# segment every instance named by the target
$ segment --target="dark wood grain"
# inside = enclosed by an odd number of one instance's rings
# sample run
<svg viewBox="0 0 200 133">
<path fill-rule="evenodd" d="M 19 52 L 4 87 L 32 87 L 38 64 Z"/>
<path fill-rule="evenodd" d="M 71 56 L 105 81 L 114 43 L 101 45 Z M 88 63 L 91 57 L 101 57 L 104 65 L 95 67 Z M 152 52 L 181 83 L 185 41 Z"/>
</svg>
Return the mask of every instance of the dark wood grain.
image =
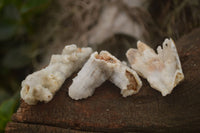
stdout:
<svg viewBox="0 0 200 133">
<path fill-rule="evenodd" d="M 15 133 L 95 133 L 93 132 L 89 132 L 79 131 L 68 128 L 69 129 L 56 127 L 44 125 L 34 124 L 18 123 L 14 122 L 10 122 L 9 124 L 8 122 L 8 127 L 10 127 L 6 129 L 6 132 Z"/>
<path fill-rule="evenodd" d="M 14 125 L 16 131 L 26 131 L 30 130 L 34 131 L 38 128 L 47 126 L 50 127 L 56 127 L 58 128 L 57 132 L 64 131 L 69 128 L 75 130 L 88 131 L 121 132 L 125 131 L 136 132 L 195 132 L 200 131 L 200 29 L 197 29 L 185 36 L 176 42 L 182 65 L 185 76 L 185 80 L 175 88 L 169 96 L 162 97 L 160 93 L 151 88 L 145 80 L 143 80 L 143 86 L 141 90 L 138 94 L 124 99 L 120 94 L 120 90 L 118 88 L 108 81 L 95 90 L 95 94 L 91 97 L 85 100 L 75 101 L 69 98 L 67 94 L 68 88 L 72 81 L 72 78 L 68 79 L 62 87 L 56 94 L 53 100 L 46 104 L 40 103 L 34 106 L 30 106 L 22 101 L 18 111 L 13 115 L 12 120 L 13 122 L 7 125 L 6 132 L 12 132 Z M 26 125 L 24 129 L 22 125 Z"/>
</svg>

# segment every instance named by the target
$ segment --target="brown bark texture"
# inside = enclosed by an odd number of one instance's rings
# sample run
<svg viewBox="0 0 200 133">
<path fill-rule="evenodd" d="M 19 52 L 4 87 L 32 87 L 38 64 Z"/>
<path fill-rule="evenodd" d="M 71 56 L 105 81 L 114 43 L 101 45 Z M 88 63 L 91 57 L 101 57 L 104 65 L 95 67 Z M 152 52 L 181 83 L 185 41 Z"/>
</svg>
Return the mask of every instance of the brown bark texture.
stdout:
<svg viewBox="0 0 200 133">
<path fill-rule="evenodd" d="M 108 81 L 95 90 L 94 95 L 84 100 L 75 101 L 70 98 L 67 93 L 69 85 L 72 83 L 72 79 L 75 75 L 68 79 L 66 81 L 60 90 L 56 94 L 52 101 L 46 104 L 40 103 L 34 106 L 29 106 L 22 100 L 19 108 L 12 118 L 12 122 L 8 123 L 5 131 L 9 133 L 14 132 L 16 133 L 21 132 L 79 132 L 116 132 L 195 132 L 200 131 L 200 52 L 200 28 L 199 28 L 184 36 L 176 42 L 185 77 L 184 81 L 177 86 L 170 95 L 164 97 L 157 91 L 150 87 L 146 80 L 143 79 L 143 86 L 138 94 L 125 98 L 120 95 L 120 89 Z"/>
</svg>

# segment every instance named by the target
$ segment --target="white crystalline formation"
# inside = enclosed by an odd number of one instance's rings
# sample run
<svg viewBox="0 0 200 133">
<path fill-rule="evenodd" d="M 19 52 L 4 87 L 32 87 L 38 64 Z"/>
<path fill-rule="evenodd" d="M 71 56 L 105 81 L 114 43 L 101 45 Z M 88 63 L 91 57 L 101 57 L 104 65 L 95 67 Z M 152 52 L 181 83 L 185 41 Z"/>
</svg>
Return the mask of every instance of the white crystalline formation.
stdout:
<svg viewBox="0 0 200 133">
<path fill-rule="evenodd" d="M 52 55 L 50 62 L 50 64 L 45 68 L 39 71 L 33 73 L 27 76 L 27 77 L 22 83 L 21 97 L 27 104 L 32 105 L 36 104 L 39 101 L 49 102 L 53 97 L 55 93 L 61 86 L 65 80 L 67 78 L 74 72 L 81 68 L 86 61 L 89 57 L 92 52 L 92 48 L 79 48 L 78 49 L 76 45 L 69 45 L 64 48 L 62 54 L 60 55 Z"/>
<path fill-rule="evenodd" d="M 121 94 L 125 97 L 134 94 L 138 92 L 142 85 L 142 83 L 140 79 L 134 70 L 131 69 L 122 63 L 117 59 L 109 53 L 107 51 L 103 51 L 99 54 L 96 52 L 93 53 L 90 58 L 83 67 L 78 74 L 73 80 L 72 84 L 69 88 L 69 95 L 71 98 L 76 100 L 86 98 L 92 95 L 97 87 L 101 85 L 102 83 L 108 79 L 118 87 L 121 89 Z"/>
<path fill-rule="evenodd" d="M 167 39 L 163 42 L 162 49 L 160 45 L 157 49 L 157 53 L 156 55 L 155 51 L 142 42 L 138 41 L 137 45 L 138 49 L 129 49 L 126 54 L 132 68 L 139 74 L 143 77 L 147 79 L 151 86 L 153 88 L 161 92 L 163 96 L 167 96 L 166 95 L 171 93 L 173 89 L 178 83 L 184 79 L 184 76 L 182 70 L 181 65 L 177 51 L 174 43 L 172 39 Z"/>
<path fill-rule="evenodd" d="M 141 89 L 142 83 L 137 73 L 143 77 L 147 79 L 151 86 L 153 88 L 161 92 L 163 96 L 171 93 L 173 89 L 178 83 L 184 79 L 184 76 L 182 70 L 181 65 L 175 45 L 172 39 L 167 39 L 163 42 L 162 49 L 160 45 L 157 49 L 157 53 L 147 45 L 139 41 L 138 41 L 137 45 L 138 49 L 129 49 L 126 54 L 129 61 L 133 69 L 131 69 L 124 63 L 120 61 L 116 58 L 106 51 L 102 51 L 98 54 L 99 53 L 95 52 L 90 56 L 92 52 L 92 48 L 77 48 L 76 45 L 72 45 L 66 46 L 63 50 L 62 54 L 58 55 L 52 55 L 49 65 L 45 68 L 32 74 L 28 75 L 26 79 L 22 83 L 21 97 L 24 101 L 30 105 L 35 105 L 39 101 L 48 102 L 52 99 L 54 95 L 59 89 L 65 80 L 67 78 L 74 72 L 82 67 L 77 76 L 73 80 L 73 82 L 69 89 L 68 93 L 71 98 L 77 100 L 89 97 L 94 94 L 95 88 L 99 87 L 101 84 L 107 80 L 111 81 L 114 84 L 121 89 L 121 94 L 125 97 L 132 95 L 136 93 Z M 87 58 L 89 60 L 86 62 Z M 84 62 L 86 64 L 83 66 Z"/>
</svg>

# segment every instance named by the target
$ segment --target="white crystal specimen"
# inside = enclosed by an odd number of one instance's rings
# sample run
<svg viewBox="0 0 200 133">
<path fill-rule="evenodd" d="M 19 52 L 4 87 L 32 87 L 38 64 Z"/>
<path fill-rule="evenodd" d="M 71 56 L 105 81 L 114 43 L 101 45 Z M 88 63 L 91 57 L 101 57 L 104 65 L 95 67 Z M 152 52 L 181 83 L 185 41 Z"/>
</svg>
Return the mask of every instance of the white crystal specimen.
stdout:
<svg viewBox="0 0 200 133">
<path fill-rule="evenodd" d="M 58 55 L 52 55 L 50 62 L 50 64 L 45 68 L 39 71 L 33 73 L 27 76 L 25 80 L 22 82 L 21 97 L 27 104 L 31 105 L 35 105 L 39 101 L 49 102 L 53 97 L 54 95 L 59 89 L 65 80 L 67 78 L 74 72 L 81 68 L 86 61 L 89 57 L 92 52 L 92 48 L 77 48 L 77 46 L 73 44 L 64 47 L 62 54 Z"/>
<path fill-rule="evenodd" d="M 142 85 L 142 83 L 136 72 L 131 69 L 122 63 L 116 58 L 106 51 L 103 51 L 99 54 L 96 52 L 93 53 L 90 58 L 80 71 L 77 76 L 73 79 L 73 82 L 69 89 L 68 93 L 71 98 L 77 100 L 81 99 L 86 98 L 93 95 L 95 88 L 99 87 L 100 85 L 108 79 L 117 86 L 121 89 L 121 94 L 125 97 L 134 94 L 138 92 Z"/>
<path fill-rule="evenodd" d="M 163 96 L 167 96 L 166 95 L 171 93 L 173 89 L 178 83 L 184 79 L 184 75 L 182 71 L 181 64 L 179 58 L 174 41 L 171 39 L 164 39 L 166 40 L 163 42 L 162 49 L 160 45 L 157 49 L 157 53 L 156 55 L 155 51 L 145 44 L 139 41 L 138 41 L 137 45 L 138 49 L 132 49 L 132 48 L 127 51 L 126 55 L 131 65 L 131 66 L 138 74 L 147 79 L 148 82 L 150 83 L 151 87 L 161 92 Z"/>
<path fill-rule="evenodd" d="M 135 94 L 139 91 L 142 85 L 142 83 L 139 77 L 136 72 L 128 67 L 128 66 L 121 64 L 120 65 L 118 64 L 114 69 L 112 74 L 110 78 L 109 79 L 111 82 L 121 89 L 121 95 L 122 93 L 123 97 L 125 97 Z"/>
</svg>

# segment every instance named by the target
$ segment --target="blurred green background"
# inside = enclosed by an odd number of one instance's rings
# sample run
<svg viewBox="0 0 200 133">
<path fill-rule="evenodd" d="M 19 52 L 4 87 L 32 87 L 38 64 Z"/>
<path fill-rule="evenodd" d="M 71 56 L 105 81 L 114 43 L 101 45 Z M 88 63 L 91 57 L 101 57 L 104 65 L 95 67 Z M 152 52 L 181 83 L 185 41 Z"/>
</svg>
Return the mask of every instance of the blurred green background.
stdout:
<svg viewBox="0 0 200 133">
<path fill-rule="evenodd" d="M 31 41 L 31 36 L 36 33 L 37 29 L 37 18 L 40 18 L 40 16 L 45 10 L 52 1 L 46 0 L 0 0 L 0 59 L 0 116 L 0 132 L 3 132 L 7 122 L 11 120 L 11 116 L 18 106 L 19 102 L 19 94 L 20 86 L 21 82 L 25 76 L 26 73 L 32 71 L 32 65 L 35 59 L 40 53 L 39 49 L 39 45 L 36 43 Z"/>
<path fill-rule="evenodd" d="M 63 43 L 64 45 L 66 39 L 74 37 L 74 40 L 78 40 L 80 33 L 83 34 L 96 25 L 97 21 L 90 19 L 90 13 L 94 18 L 98 18 L 101 10 L 107 4 L 104 0 L 100 5 L 100 1 L 94 2 L 87 0 L 76 1 L 72 0 L 58 0 L 59 4 L 55 4 L 58 1 L 45 0 L 0 0 L 0 66 L 0 132 L 3 132 L 7 122 L 11 120 L 11 116 L 16 110 L 19 105 L 20 98 L 19 94 L 21 82 L 28 74 L 33 72 L 36 64 L 37 64 L 45 49 L 47 49 L 47 44 L 59 40 L 57 39 L 52 39 L 52 36 L 60 36 L 61 41 L 56 43 Z M 147 10 L 152 19 L 153 26 L 149 26 L 156 30 L 157 33 L 151 33 L 151 40 L 162 38 L 167 36 L 177 40 L 194 29 L 200 26 L 200 0 L 165 0 L 161 1 L 153 0 L 149 0 Z M 43 44 L 39 41 L 43 36 L 36 36 L 41 30 L 41 26 L 50 24 L 46 26 L 51 33 L 47 34 L 44 38 L 46 39 Z M 58 19 L 51 18 L 53 19 L 45 20 L 60 8 L 68 8 L 65 10 L 60 10 L 64 13 L 62 14 L 57 13 Z M 114 43 L 124 44 L 129 39 L 115 36 Z M 112 38 L 106 42 L 110 44 L 113 39 Z M 94 7 L 89 6 L 91 2 Z M 93 20 L 90 22 L 85 22 L 89 20 Z M 96 7 L 100 8 L 96 11 Z M 102 47 L 106 48 L 103 44 Z M 61 28 L 58 30 L 55 28 Z"/>
</svg>

